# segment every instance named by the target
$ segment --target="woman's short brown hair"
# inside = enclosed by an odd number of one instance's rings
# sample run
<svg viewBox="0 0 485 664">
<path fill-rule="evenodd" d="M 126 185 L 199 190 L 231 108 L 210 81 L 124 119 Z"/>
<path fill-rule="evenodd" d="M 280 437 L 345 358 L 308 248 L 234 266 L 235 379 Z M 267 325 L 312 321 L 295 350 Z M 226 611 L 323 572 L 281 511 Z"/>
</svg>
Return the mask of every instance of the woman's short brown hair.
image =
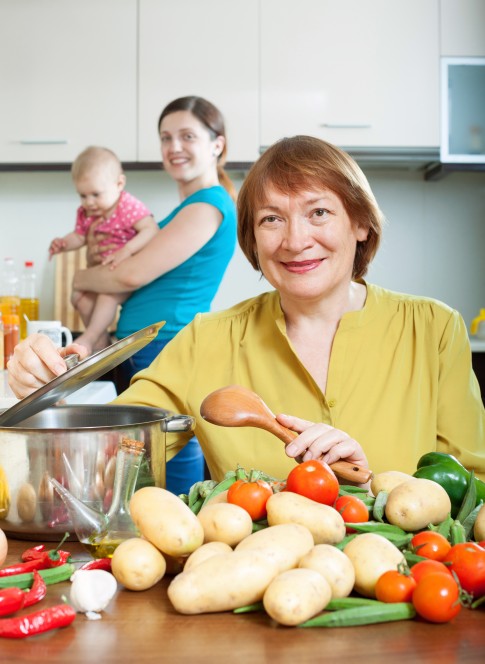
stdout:
<svg viewBox="0 0 485 664">
<path fill-rule="evenodd" d="M 268 185 L 283 193 L 296 193 L 310 189 L 328 189 L 339 196 L 352 223 L 368 230 L 367 240 L 357 243 L 353 269 L 353 278 L 358 279 L 363 277 L 379 246 L 384 218 L 365 176 L 358 165 L 347 153 L 324 141 L 310 136 L 297 136 L 279 140 L 267 150 L 250 169 L 239 192 L 237 205 L 238 211 L 238 239 L 242 250 L 255 270 L 259 270 L 255 244 L 254 223 L 254 211 L 267 202 L 265 192 Z"/>
</svg>

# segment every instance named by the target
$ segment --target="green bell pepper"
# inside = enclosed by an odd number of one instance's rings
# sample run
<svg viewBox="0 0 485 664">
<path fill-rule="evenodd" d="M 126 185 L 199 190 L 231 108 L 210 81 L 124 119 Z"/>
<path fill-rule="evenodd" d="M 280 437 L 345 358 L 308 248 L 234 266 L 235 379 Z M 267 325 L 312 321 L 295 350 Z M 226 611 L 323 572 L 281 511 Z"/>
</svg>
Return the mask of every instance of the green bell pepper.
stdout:
<svg viewBox="0 0 485 664">
<path fill-rule="evenodd" d="M 427 479 L 435 481 L 443 487 L 449 496 L 452 504 L 452 513 L 453 518 L 457 515 L 467 490 L 470 478 L 470 472 L 453 456 L 448 454 L 437 452 L 431 452 L 424 455 L 419 459 L 414 477 Z M 478 478 L 474 478 L 476 488 L 477 504 L 481 501 L 485 501 L 485 483 Z"/>
</svg>

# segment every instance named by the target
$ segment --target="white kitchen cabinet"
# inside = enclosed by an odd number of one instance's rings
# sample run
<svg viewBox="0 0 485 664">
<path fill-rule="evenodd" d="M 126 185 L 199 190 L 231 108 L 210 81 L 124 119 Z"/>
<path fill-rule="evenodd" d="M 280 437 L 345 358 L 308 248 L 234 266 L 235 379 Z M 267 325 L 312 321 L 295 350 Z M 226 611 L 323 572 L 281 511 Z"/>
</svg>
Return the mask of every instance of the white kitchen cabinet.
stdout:
<svg viewBox="0 0 485 664">
<path fill-rule="evenodd" d="M 439 145 L 439 29 L 438 0 L 301 0 L 294 2 L 275 0 L 261 0 L 261 146 L 266 146 L 283 136 L 302 134 L 314 135 L 341 146 L 404 147 L 434 147 Z"/>
<path fill-rule="evenodd" d="M 139 0 L 139 149 L 138 160 L 144 162 L 160 161 L 158 118 L 164 106 L 175 98 L 191 95 L 204 97 L 216 105 L 224 115 L 228 140 L 228 162 L 248 162 L 257 159 L 259 145 L 258 104 L 258 0 L 241 0 L 229 2 L 225 0 L 179 0 L 170 3 L 157 0 Z"/>
<path fill-rule="evenodd" d="M 442 56 L 485 56 L 485 0 L 440 0 L 440 52 Z"/>
<path fill-rule="evenodd" d="M 87 145 L 99 144 L 112 148 L 122 160 L 136 160 L 136 126 L 137 0 L 20 0 L 0 0 L 0 87 L 2 100 L 0 106 L 0 161 L 4 163 L 69 162 Z"/>
</svg>

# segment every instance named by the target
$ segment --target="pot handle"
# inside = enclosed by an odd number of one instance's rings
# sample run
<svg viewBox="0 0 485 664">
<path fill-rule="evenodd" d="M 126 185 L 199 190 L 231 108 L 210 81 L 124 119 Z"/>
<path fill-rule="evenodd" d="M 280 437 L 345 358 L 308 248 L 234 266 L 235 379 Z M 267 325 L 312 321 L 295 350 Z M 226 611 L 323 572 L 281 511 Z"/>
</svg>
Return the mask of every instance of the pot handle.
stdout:
<svg viewBox="0 0 485 664">
<path fill-rule="evenodd" d="M 195 418 L 185 415 L 175 415 L 165 418 L 161 423 L 161 427 L 162 431 L 169 432 L 181 432 L 192 431 L 195 427 Z"/>
</svg>

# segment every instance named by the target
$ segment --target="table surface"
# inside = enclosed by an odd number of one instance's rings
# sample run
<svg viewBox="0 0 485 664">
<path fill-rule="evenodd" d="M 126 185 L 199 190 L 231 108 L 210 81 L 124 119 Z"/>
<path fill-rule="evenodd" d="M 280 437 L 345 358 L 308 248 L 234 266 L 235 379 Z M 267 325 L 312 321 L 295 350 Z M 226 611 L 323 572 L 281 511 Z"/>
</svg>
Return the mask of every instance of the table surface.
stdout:
<svg viewBox="0 0 485 664">
<path fill-rule="evenodd" d="M 158 585 L 144 592 L 132 592 L 121 587 L 100 620 L 93 621 L 78 613 L 73 624 L 65 628 L 21 640 L 1 639 L 0 644 L 0 662 L 35 662 L 39 664 L 65 661 L 71 664 L 91 662 L 132 662 L 139 664 L 150 662 L 230 663 L 247 661 L 252 664 L 310 662 L 340 663 L 354 661 L 391 664 L 434 662 L 445 664 L 485 661 L 485 610 L 463 610 L 451 623 L 435 625 L 416 620 L 358 627 L 301 629 L 278 626 L 263 613 L 237 615 L 225 613 L 188 616 L 176 614 L 167 597 L 166 589 L 171 577 L 165 577 Z M 69 581 L 48 587 L 48 595 L 36 608 L 57 604 L 69 593 Z M 19 561 L 22 551 L 35 543 L 10 539 L 7 563 Z M 79 561 L 88 557 L 77 542 L 65 545 Z M 18 614 L 32 612 L 33 606 Z"/>
</svg>

